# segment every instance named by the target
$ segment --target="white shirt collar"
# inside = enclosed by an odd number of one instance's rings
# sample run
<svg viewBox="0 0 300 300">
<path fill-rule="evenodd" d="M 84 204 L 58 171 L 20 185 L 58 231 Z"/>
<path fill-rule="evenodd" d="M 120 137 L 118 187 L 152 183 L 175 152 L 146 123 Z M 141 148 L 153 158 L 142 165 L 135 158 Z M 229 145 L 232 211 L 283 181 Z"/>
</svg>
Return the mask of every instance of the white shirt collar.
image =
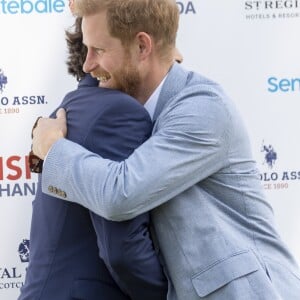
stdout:
<svg viewBox="0 0 300 300">
<path fill-rule="evenodd" d="M 158 100 L 163 84 L 167 76 L 168 75 L 166 75 L 161 82 L 158 87 L 157 87 L 149 98 L 144 105 L 145 108 L 148 112 L 152 120 L 153 120 L 153 118 L 155 110 Z"/>
</svg>

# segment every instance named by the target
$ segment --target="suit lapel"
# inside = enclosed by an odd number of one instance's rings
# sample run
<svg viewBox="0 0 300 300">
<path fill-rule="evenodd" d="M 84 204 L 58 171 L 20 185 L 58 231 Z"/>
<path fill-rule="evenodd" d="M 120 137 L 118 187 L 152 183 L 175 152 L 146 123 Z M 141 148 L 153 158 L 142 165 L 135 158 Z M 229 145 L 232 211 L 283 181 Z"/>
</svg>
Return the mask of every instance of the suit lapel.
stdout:
<svg viewBox="0 0 300 300">
<path fill-rule="evenodd" d="M 158 99 L 157 106 L 156 106 L 153 118 L 153 122 L 155 122 L 163 109 L 165 105 L 169 100 L 175 96 L 185 87 L 189 73 L 182 68 L 178 63 L 174 63 L 169 72 L 166 79 L 165 83 L 164 83 L 160 94 Z"/>
</svg>

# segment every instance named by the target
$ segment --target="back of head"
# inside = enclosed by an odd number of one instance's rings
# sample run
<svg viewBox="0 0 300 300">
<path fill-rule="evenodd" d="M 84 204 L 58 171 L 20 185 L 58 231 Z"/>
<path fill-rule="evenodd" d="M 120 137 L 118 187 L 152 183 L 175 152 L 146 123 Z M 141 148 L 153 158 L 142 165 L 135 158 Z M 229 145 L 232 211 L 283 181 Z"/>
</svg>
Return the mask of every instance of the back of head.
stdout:
<svg viewBox="0 0 300 300">
<path fill-rule="evenodd" d="M 92 15 L 102 11 L 106 11 L 108 23 L 108 27 L 112 36 L 120 39 L 123 45 L 129 45 L 134 39 L 139 32 L 144 32 L 150 35 L 154 42 L 157 52 L 162 58 L 163 56 L 172 57 L 173 52 L 175 45 L 179 19 L 179 11 L 175 0 L 90 0 L 75 0 L 74 4 L 75 14 L 82 17 L 88 15 Z"/>
<path fill-rule="evenodd" d="M 86 46 L 82 42 L 82 32 L 81 28 L 82 18 L 77 17 L 74 24 L 71 29 L 66 31 L 66 39 L 69 53 L 67 61 L 68 70 L 69 74 L 73 75 L 77 80 L 79 80 L 84 77 L 85 73 L 83 71 L 83 65 L 86 57 L 87 51 Z"/>
</svg>

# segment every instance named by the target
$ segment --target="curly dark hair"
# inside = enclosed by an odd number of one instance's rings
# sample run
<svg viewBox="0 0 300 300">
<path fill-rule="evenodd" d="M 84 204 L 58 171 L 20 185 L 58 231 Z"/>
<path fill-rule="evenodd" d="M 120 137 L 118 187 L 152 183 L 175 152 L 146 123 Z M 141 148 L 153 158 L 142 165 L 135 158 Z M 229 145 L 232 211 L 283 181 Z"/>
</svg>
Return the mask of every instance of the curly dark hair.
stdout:
<svg viewBox="0 0 300 300">
<path fill-rule="evenodd" d="M 65 31 L 66 36 L 66 40 L 69 54 L 66 62 L 68 69 L 68 73 L 74 76 L 78 81 L 84 77 L 85 73 L 82 68 L 86 57 L 87 52 L 87 48 L 82 42 L 82 32 L 81 28 L 82 18 L 77 17 L 74 24 L 70 29 Z"/>
</svg>

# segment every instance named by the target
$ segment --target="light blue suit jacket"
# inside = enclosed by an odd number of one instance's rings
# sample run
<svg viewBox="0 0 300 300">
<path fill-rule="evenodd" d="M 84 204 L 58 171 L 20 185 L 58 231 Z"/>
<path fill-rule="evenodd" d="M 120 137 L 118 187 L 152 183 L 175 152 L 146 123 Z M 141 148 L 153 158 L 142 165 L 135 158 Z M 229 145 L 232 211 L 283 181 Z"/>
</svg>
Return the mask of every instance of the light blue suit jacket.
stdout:
<svg viewBox="0 0 300 300">
<path fill-rule="evenodd" d="M 275 229 L 273 212 L 264 195 L 255 162 L 252 157 L 249 139 L 241 118 L 234 105 L 217 84 L 195 73 L 186 71 L 181 66 L 174 64 L 169 73 L 161 92 L 155 113 L 155 123 L 152 137 L 141 146 L 127 159 L 120 163 L 104 159 L 65 139 L 59 140 L 51 149 L 44 165 L 43 188 L 44 192 L 51 193 L 51 186 L 64 190 L 68 197 L 64 200 L 77 202 L 105 217 L 114 220 L 126 220 L 152 209 L 154 231 L 170 281 L 168 299 L 173 300 L 219 299 L 224 300 L 251 300 L 255 299 L 266 300 L 275 299 L 300 300 L 300 277 L 297 265 Z"/>
</svg>

